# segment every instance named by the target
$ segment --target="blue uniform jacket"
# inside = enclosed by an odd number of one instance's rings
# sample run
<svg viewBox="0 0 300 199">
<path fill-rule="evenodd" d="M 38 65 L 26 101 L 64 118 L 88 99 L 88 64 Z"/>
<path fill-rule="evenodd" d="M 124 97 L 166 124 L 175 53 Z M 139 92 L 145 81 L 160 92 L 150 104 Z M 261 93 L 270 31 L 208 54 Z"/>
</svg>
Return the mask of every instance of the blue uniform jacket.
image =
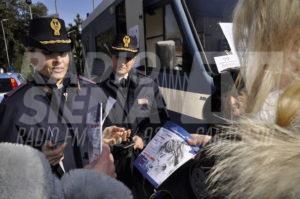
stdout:
<svg viewBox="0 0 300 199">
<path fill-rule="evenodd" d="M 115 125 L 130 129 L 132 130 L 133 135 L 138 135 L 143 138 L 147 137 L 150 139 L 154 135 L 156 128 L 162 126 L 169 118 L 164 99 L 160 92 L 157 84 L 151 78 L 144 75 L 140 73 L 133 68 L 130 72 L 125 85 L 121 85 L 115 81 L 113 72 L 109 77 L 109 78 L 103 81 L 99 86 L 103 89 L 107 96 L 111 97 L 116 100 L 116 101 L 105 122 L 105 126 Z"/>
<path fill-rule="evenodd" d="M 10 92 L 0 106 L 0 141 L 5 142 L 20 143 L 30 145 L 40 150 L 45 141 L 50 139 L 57 145 L 68 142 L 64 152 L 64 158 L 63 163 L 66 171 L 76 168 L 80 168 L 88 163 L 88 138 L 87 133 L 89 129 L 97 124 L 97 118 L 99 114 L 98 103 L 101 101 L 106 102 L 105 95 L 99 87 L 87 79 L 71 75 L 68 74 L 63 81 L 63 87 L 59 90 L 54 83 L 49 81 L 41 75 L 37 73 L 29 79 L 27 83 L 11 93 Z"/>
</svg>

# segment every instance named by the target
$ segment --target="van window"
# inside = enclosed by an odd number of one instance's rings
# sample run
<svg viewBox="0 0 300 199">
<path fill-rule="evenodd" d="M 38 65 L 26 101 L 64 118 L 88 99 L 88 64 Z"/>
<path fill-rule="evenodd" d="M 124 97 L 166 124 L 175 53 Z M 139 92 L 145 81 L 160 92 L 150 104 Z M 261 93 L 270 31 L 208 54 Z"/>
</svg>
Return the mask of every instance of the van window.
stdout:
<svg viewBox="0 0 300 199">
<path fill-rule="evenodd" d="M 191 66 L 190 63 L 192 63 L 191 56 L 189 56 L 185 49 L 185 42 L 183 38 L 179 28 L 171 6 L 170 4 L 166 4 L 155 9 L 146 10 L 145 19 L 146 41 L 146 48 L 148 52 L 156 53 L 156 42 L 161 41 L 171 40 L 175 42 L 175 50 L 176 54 L 175 65 L 171 70 L 178 70 L 182 72 L 189 72 Z M 147 66 L 150 67 L 155 67 L 156 62 L 153 63 L 148 61 Z M 166 70 L 165 66 L 161 66 L 161 70 Z"/>
<path fill-rule="evenodd" d="M 109 48 L 112 43 L 113 43 L 114 37 L 113 37 L 115 33 L 115 28 L 113 27 L 109 29 L 108 30 L 101 33 L 95 38 L 96 48 L 96 52 L 110 53 L 109 52 Z"/>
<path fill-rule="evenodd" d="M 115 10 L 116 14 L 116 24 L 117 34 L 125 34 L 127 33 L 126 20 L 126 14 L 125 5 L 125 1 L 122 2 L 116 6 Z"/>
<path fill-rule="evenodd" d="M 114 36 L 117 34 L 126 34 L 127 31 L 126 26 L 126 18 L 125 5 L 125 0 L 115 6 L 111 7 L 101 14 L 103 24 L 99 24 L 99 27 L 101 27 L 101 31 L 95 38 L 95 44 L 96 44 L 95 48 L 96 52 L 103 52 L 109 54 L 109 48 L 112 44 L 114 40 Z"/>
<path fill-rule="evenodd" d="M 214 60 L 214 57 L 224 55 L 227 53 L 225 52 L 231 50 L 223 33 L 220 27 L 219 22 L 232 22 L 233 12 L 238 0 L 209 0 L 211 1 L 203 0 L 186 0 L 185 2 L 188 8 L 189 13 L 191 16 L 200 40 L 205 52 L 204 52 L 207 58 L 213 72 L 217 72 Z"/>
<path fill-rule="evenodd" d="M 164 40 L 164 36 L 163 19 L 163 8 L 161 7 L 154 10 L 150 10 L 149 12 L 146 12 L 145 20 L 146 38 L 146 48 L 148 52 L 156 53 L 155 52 L 155 48 L 156 42 Z M 148 66 L 151 67 L 155 67 L 155 63 L 148 63 Z"/>
<path fill-rule="evenodd" d="M 168 5 L 165 8 L 165 40 L 171 40 L 175 41 L 176 60 L 176 64 L 179 68 L 180 65 L 182 67 L 182 61 L 183 45 L 183 41 L 182 36 L 181 34 L 171 7 L 172 6 Z"/>
</svg>

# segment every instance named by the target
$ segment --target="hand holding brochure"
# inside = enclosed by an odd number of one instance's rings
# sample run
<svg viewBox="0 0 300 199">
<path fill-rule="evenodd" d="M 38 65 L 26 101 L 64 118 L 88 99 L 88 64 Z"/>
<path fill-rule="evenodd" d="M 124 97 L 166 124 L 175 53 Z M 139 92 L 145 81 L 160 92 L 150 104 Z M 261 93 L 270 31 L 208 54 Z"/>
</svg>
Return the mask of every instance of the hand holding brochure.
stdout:
<svg viewBox="0 0 300 199">
<path fill-rule="evenodd" d="M 199 147 L 193 147 L 188 145 L 187 140 L 192 136 L 181 127 L 171 122 L 167 122 L 157 133 L 154 137 L 134 162 L 134 166 L 141 172 L 144 177 L 148 179 L 151 184 L 156 188 L 157 188 L 175 171 L 189 160 L 195 156 L 199 149 Z"/>
<path fill-rule="evenodd" d="M 102 152 L 103 131 L 103 125 L 105 120 L 113 106 L 116 101 L 114 98 L 109 97 L 105 108 L 105 112 L 104 113 L 103 103 L 100 101 L 96 107 L 94 107 L 93 111 L 89 113 L 88 114 L 87 119 L 89 127 L 87 131 L 87 133 L 89 140 L 89 162 L 92 162 L 98 158 L 98 157 Z"/>
</svg>

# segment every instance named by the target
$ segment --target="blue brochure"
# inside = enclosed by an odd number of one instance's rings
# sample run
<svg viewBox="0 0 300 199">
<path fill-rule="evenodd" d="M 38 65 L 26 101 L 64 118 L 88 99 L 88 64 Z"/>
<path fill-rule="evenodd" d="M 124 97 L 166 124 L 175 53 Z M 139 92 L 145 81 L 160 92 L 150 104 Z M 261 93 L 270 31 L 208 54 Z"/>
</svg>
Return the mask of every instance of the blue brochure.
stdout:
<svg viewBox="0 0 300 199">
<path fill-rule="evenodd" d="M 134 165 L 151 184 L 156 188 L 157 188 L 173 173 L 180 167 L 196 155 L 200 147 L 193 147 L 187 144 L 187 141 L 191 136 L 187 131 L 178 125 L 171 122 L 167 122 L 157 133 L 137 158 L 134 163 Z"/>
</svg>

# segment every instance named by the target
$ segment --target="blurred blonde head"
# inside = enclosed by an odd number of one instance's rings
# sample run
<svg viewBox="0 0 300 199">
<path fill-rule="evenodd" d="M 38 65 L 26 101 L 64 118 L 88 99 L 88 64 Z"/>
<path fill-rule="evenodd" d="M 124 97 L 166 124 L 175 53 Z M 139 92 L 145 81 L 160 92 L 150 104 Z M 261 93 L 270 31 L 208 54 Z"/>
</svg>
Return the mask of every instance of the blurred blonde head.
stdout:
<svg viewBox="0 0 300 199">
<path fill-rule="evenodd" d="M 278 100 L 277 108 L 276 123 L 277 124 L 282 127 L 293 127 L 293 123 L 298 121 L 297 120 L 299 119 L 300 115 L 299 116 L 300 110 L 300 82 L 298 81 L 287 88 L 280 96 Z"/>
<path fill-rule="evenodd" d="M 258 198 L 266 198 L 279 199 L 284 198 L 291 199 L 300 197 L 300 175 L 299 171 L 300 165 L 300 134 L 299 130 L 290 131 L 273 124 L 258 124 L 257 122 L 249 120 L 245 120 L 235 127 L 229 127 L 227 135 L 239 137 L 239 141 L 229 140 L 219 141 L 210 146 L 209 151 L 216 159 L 216 163 L 212 170 L 208 179 L 211 193 L 224 198 L 238 199 L 243 198 L 253 199 Z"/>
<path fill-rule="evenodd" d="M 258 112 L 267 97 L 269 93 L 277 89 L 282 89 L 292 81 L 300 76 L 300 11 L 300 0 L 240 0 L 236 8 L 234 18 L 234 32 L 235 44 L 238 51 L 242 66 L 241 70 L 246 86 L 248 93 L 248 101 L 247 112 L 252 113 Z"/>
<path fill-rule="evenodd" d="M 223 140 L 210 145 L 210 154 L 216 157 L 216 163 L 210 174 L 209 181 L 212 193 L 217 193 L 228 198 L 300 198 L 300 192 L 300 137 L 299 120 L 295 120 L 299 112 L 300 94 L 299 86 L 300 66 L 300 0 L 240 0 L 235 11 L 234 22 L 234 30 L 235 44 L 242 64 L 241 73 L 244 79 L 247 92 L 247 113 L 256 113 L 260 111 L 270 93 L 274 91 L 283 91 L 274 107 L 276 120 L 268 123 L 259 123 L 255 120 L 243 119 L 235 126 L 228 127 L 225 137 L 237 137 L 239 140 Z M 289 128 L 294 123 L 296 128 Z"/>
</svg>

